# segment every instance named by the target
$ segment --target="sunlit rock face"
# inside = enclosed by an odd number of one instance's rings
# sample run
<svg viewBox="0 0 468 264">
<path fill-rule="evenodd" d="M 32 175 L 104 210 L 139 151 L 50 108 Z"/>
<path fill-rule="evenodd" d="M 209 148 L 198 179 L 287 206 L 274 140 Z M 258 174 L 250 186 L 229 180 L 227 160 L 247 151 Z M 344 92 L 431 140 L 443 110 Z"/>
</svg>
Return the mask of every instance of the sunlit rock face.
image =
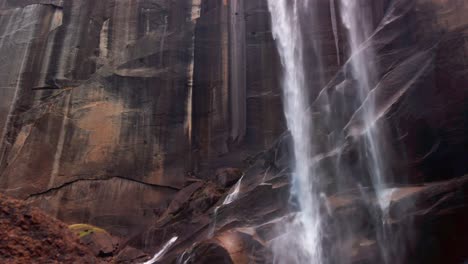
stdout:
<svg viewBox="0 0 468 264">
<path fill-rule="evenodd" d="M 162 260 L 167 261 L 202 256 L 205 251 L 229 263 L 271 263 L 273 257 L 269 242 L 280 234 L 277 223 L 288 219 L 289 208 L 290 139 L 287 134 L 281 101 L 281 65 L 271 30 L 270 16 L 266 0 L 98 0 L 0 0 L 0 116 L 1 146 L 0 187 L 2 192 L 24 199 L 69 223 L 91 223 L 127 239 L 129 245 L 153 254 L 174 236 L 180 237 Z M 419 188 L 443 179 L 442 193 L 432 189 L 399 189 L 390 196 L 389 206 L 395 226 L 417 223 L 421 228 L 413 235 L 413 246 L 406 254 L 420 263 L 462 263 L 468 256 L 457 244 L 463 244 L 463 236 L 451 236 L 455 232 L 467 232 L 462 226 L 467 193 L 465 183 L 452 180 L 467 174 L 468 86 L 467 2 L 463 0 L 367 0 L 361 6 L 373 15 L 372 36 L 368 43 L 375 49 L 378 63 L 379 103 L 375 121 L 387 128 L 389 169 L 395 176 L 389 181 L 398 188 L 414 182 Z M 315 11 L 316 23 L 303 23 L 306 80 L 311 84 L 311 117 L 328 135 L 332 132 L 347 133 L 358 142 L 362 124 L 357 105 L 350 104 L 332 113 L 334 125 L 321 121 L 321 112 L 327 109 L 323 102 L 353 102 L 353 80 L 349 78 L 349 43 L 340 16 L 339 1 L 309 0 Z M 361 173 L 355 144 L 347 144 L 342 157 L 357 165 L 348 169 L 351 177 L 339 178 L 332 168 L 326 183 L 328 206 L 322 209 L 329 217 L 331 239 L 323 244 L 335 263 L 378 263 L 379 257 L 374 238 L 365 235 L 372 233 L 367 205 L 355 191 L 357 185 L 367 187 L 369 175 Z M 219 168 L 240 168 L 244 173 L 237 198 L 225 206 L 223 202 L 232 191 L 232 184 L 216 184 Z M 341 228 L 350 216 L 357 218 L 352 224 L 359 237 L 347 237 Z M 324 163 L 332 167 L 337 157 L 325 148 Z M 337 194 L 337 185 L 349 188 L 348 196 Z M 382 25 L 386 15 L 393 12 L 394 16 Z M 407 195 L 421 202 L 408 202 Z M 420 251 L 434 254 L 421 256 Z"/>
</svg>

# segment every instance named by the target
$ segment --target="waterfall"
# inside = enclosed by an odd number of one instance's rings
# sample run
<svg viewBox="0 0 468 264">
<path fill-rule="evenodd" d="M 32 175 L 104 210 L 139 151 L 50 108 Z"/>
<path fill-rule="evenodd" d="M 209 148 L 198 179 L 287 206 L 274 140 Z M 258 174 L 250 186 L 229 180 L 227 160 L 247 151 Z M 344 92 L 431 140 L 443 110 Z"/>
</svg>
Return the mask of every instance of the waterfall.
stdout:
<svg viewBox="0 0 468 264">
<path fill-rule="evenodd" d="M 393 190 L 389 188 L 387 182 L 389 169 L 385 167 L 384 157 L 389 158 L 387 153 L 385 153 L 382 144 L 384 137 L 384 130 L 375 121 L 376 106 L 375 97 L 369 95 L 377 84 L 378 74 L 378 66 L 376 63 L 376 55 L 371 46 L 365 44 L 367 40 L 372 34 L 374 29 L 372 13 L 371 9 L 372 1 L 366 2 L 351 0 L 340 0 L 342 21 L 347 31 L 349 43 L 350 53 L 351 77 L 356 83 L 357 100 L 363 115 L 364 126 L 363 135 L 363 145 L 362 152 L 364 167 L 370 176 L 375 194 L 375 197 L 378 207 L 373 213 L 376 237 L 384 263 L 395 263 L 395 256 L 391 259 L 390 254 L 392 247 L 397 245 L 393 245 L 391 241 L 398 236 L 391 231 L 387 225 L 388 211 L 392 196 Z"/>
<path fill-rule="evenodd" d="M 361 46 L 371 35 L 373 30 L 372 21 L 372 14 L 359 1 L 351 0 L 341 0 L 341 17 L 348 34 L 350 53 L 353 57 L 350 61 L 351 65 L 352 78 L 357 82 L 357 90 L 359 103 L 362 104 L 367 99 L 374 99 L 367 96 L 376 83 L 377 75 L 377 67 L 373 63 L 375 60 L 375 51 L 368 47 L 364 50 Z M 385 181 L 383 164 L 381 151 L 379 147 L 379 140 L 380 132 L 377 125 L 373 121 L 373 116 L 375 112 L 375 102 L 372 101 L 363 109 L 364 119 L 366 125 L 365 136 L 366 165 L 372 177 L 373 183 L 378 196 L 380 197 L 380 193 L 385 187 Z M 379 199 L 380 204 L 383 209 L 385 202 Z"/>
<path fill-rule="evenodd" d="M 302 44 L 303 40 L 300 25 L 300 11 L 308 6 L 308 1 L 268 0 L 268 7 L 271 14 L 273 36 L 276 42 L 283 69 L 282 81 L 284 110 L 288 128 L 293 138 L 294 156 L 293 186 L 291 194 L 298 204 L 299 210 L 294 220 L 286 226 L 287 233 L 278 239 L 275 246 L 275 263 L 321 263 L 321 226 L 319 214 L 319 198 L 314 188 L 316 182 L 310 163 L 312 154 L 311 133 L 311 119 L 307 109 L 309 105 L 303 58 L 304 57 Z"/>
<path fill-rule="evenodd" d="M 276 42 L 282 65 L 282 80 L 284 111 L 288 127 L 293 139 L 294 155 L 293 186 L 291 190 L 292 200 L 297 202 L 298 211 L 293 220 L 285 225 L 285 234 L 275 241 L 273 247 L 276 263 L 321 263 L 326 262 L 322 247 L 324 227 L 320 213 L 321 201 L 326 201 L 321 179 L 332 178 L 337 181 L 337 189 L 341 188 L 340 184 L 351 180 L 350 169 L 357 166 L 339 158 L 351 132 L 343 128 L 352 113 L 358 109 L 362 111 L 364 122 L 362 138 L 359 148 L 360 171 L 352 172 L 370 176 L 379 209 L 372 213 L 376 227 L 376 234 L 384 260 L 388 260 L 387 247 L 387 233 L 383 219 L 391 198 L 391 192 L 386 192 L 386 173 L 381 144 L 384 134 L 375 122 L 375 103 L 369 94 L 377 83 L 378 75 L 375 51 L 370 47 L 364 45 L 373 32 L 372 1 L 368 3 L 354 0 L 338 0 L 339 9 L 331 2 L 330 10 L 337 54 L 339 52 L 337 14 L 341 15 L 341 20 L 348 36 L 350 58 L 344 67 L 346 78 L 340 89 L 354 89 L 353 99 L 343 97 L 338 99 L 319 95 L 324 100 L 320 108 L 320 116 L 314 118 L 308 107 L 315 104 L 308 101 L 309 91 L 318 87 L 311 87 L 311 80 L 307 79 L 305 65 L 315 67 L 321 78 L 320 46 L 314 35 L 302 35 L 315 33 L 311 29 L 309 16 L 314 16 L 313 9 L 319 6 L 317 2 L 308 0 L 269 0 L 268 5 L 271 16 L 273 36 Z M 317 60 L 312 66 L 303 59 L 307 55 L 303 46 L 305 41 L 315 43 L 307 43 L 307 47 L 312 47 Z M 333 170 L 328 170 L 320 161 L 324 157 L 338 156 Z M 361 186 L 360 181 L 354 181 L 353 186 Z M 329 132 L 323 133 L 320 130 Z"/>
</svg>

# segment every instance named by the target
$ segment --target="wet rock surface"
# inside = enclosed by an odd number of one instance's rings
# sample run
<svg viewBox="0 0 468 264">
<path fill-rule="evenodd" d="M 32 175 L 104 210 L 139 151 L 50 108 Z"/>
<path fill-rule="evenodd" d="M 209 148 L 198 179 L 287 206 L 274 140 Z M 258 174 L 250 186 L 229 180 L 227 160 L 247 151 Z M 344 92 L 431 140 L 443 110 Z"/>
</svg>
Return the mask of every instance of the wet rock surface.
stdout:
<svg viewBox="0 0 468 264">
<path fill-rule="evenodd" d="M 202 244 L 198 246 L 191 251 L 190 255 L 185 258 L 182 257 L 181 260 L 185 263 L 198 263 L 202 264 L 217 263 L 226 263 L 230 264 L 234 263 L 231 258 L 228 252 L 222 247 L 214 243 L 205 243 L 207 244 Z"/>
<path fill-rule="evenodd" d="M 160 230 L 153 235 L 171 232 L 171 236 L 179 235 L 179 239 L 161 261 L 169 263 L 176 263 L 181 260 L 189 260 L 191 255 L 195 260 L 203 251 L 199 247 L 214 244 L 224 248 L 229 254 L 230 259 L 220 263 L 272 263 L 274 256 L 271 246 L 274 241 L 286 232 L 283 225 L 295 211 L 289 204 L 289 179 L 287 172 L 275 171 L 269 164 L 277 162 L 264 157 L 272 157 L 266 153 L 253 168 L 247 170 L 237 198 L 231 204 L 223 204 L 227 195 L 233 192 L 233 188 L 225 192 L 225 196 L 202 215 L 185 215 L 189 222 L 178 220 L 172 225 L 156 225 Z M 388 206 L 384 217 L 386 232 L 405 233 L 404 238 L 411 241 L 403 251 L 399 251 L 398 263 L 458 263 L 468 257 L 463 249 L 465 244 L 464 225 L 468 195 L 466 188 L 468 176 L 455 179 L 419 185 L 396 186 L 387 190 Z M 364 188 L 333 194 L 324 199 L 322 213 L 324 218 L 326 235 L 324 243 L 330 263 L 378 263 L 383 262 L 377 240 L 373 213 L 379 208 L 378 198 L 368 189 Z M 169 235 L 164 241 L 154 244 L 155 248 L 169 239 Z M 351 227 L 354 232 L 349 234 Z M 274 152 L 279 149 L 269 150 Z"/>
<path fill-rule="evenodd" d="M 199 0 L 78 1 L 0 0 L 0 56 L 5 61 L 0 70 L 0 127 L 2 144 L 0 148 L 0 188 L 4 193 L 23 199 L 68 223 L 88 223 L 101 227 L 120 239 L 119 250 L 97 238 L 87 242 L 100 244 L 94 254 L 112 254 L 119 263 L 140 263 L 175 236 L 179 239 L 162 258 L 162 264 L 192 257 L 188 263 L 272 263 L 271 242 L 285 232 L 280 224 L 296 211 L 289 198 L 290 182 L 291 140 L 285 129 L 281 98 L 280 63 L 271 33 L 269 12 L 265 0 Z M 379 0 L 362 2 L 375 14 L 375 32 L 364 46 L 376 49 L 380 76 L 371 95 L 379 104 L 373 120 L 387 129 L 390 169 L 395 176 L 388 200 L 388 225 L 390 232 L 411 233 L 412 244 L 401 258 L 401 263 L 460 263 L 466 260 L 466 189 L 468 130 L 467 2 L 463 0 Z M 369 175 L 362 175 L 358 152 L 364 125 L 360 105 L 351 104 L 328 115 L 338 121 L 332 126 L 322 119 L 330 104 L 339 105 L 342 100 L 354 102 L 355 81 L 349 78 L 350 60 L 346 55 L 347 40 L 343 28 L 333 29 L 333 16 L 329 0 L 319 0 L 320 20 L 309 30 L 321 39 L 322 58 L 307 56 L 306 63 L 312 65 L 318 60 L 323 61 L 323 69 L 311 68 L 308 75 L 316 85 L 310 110 L 316 128 L 323 136 L 317 158 L 330 168 L 330 177 L 322 180 L 326 185 L 323 212 L 327 220 L 325 245 L 329 245 L 331 263 L 380 263 L 379 255 L 369 209 L 377 205 L 369 186 Z M 340 158 L 352 161 L 346 177 L 340 177 L 333 169 Z M 327 137 L 345 133 L 346 142 L 339 146 L 326 145 Z M 359 237 L 350 237 L 343 227 L 358 231 Z M 306 47 L 306 56 L 317 46 Z M 354 220 L 352 226 L 347 225 L 351 216 Z M 9 249 L 10 254 L 21 252 Z"/>
</svg>

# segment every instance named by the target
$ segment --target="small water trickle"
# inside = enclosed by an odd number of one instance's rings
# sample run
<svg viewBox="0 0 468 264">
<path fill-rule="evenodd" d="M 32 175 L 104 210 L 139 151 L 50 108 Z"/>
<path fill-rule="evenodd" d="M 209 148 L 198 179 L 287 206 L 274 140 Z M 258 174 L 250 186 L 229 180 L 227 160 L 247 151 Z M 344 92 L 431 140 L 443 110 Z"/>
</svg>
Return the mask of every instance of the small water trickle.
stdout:
<svg viewBox="0 0 468 264">
<path fill-rule="evenodd" d="M 172 245 L 177 241 L 178 237 L 176 236 L 167 241 L 164 245 L 154 256 L 152 259 L 141 264 L 153 264 L 157 262 L 161 257 L 165 255 Z"/>
<path fill-rule="evenodd" d="M 165 41 L 167 36 L 168 20 L 168 16 L 165 16 L 164 19 L 164 23 L 163 34 L 161 38 L 160 47 L 160 65 L 163 66 L 164 50 Z"/>
<path fill-rule="evenodd" d="M 375 96 L 371 95 L 377 84 L 378 74 L 378 68 L 375 51 L 371 45 L 366 45 L 367 41 L 372 35 L 374 29 L 372 13 L 370 9 L 372 1 L 363 4 L 359 1 L 351 0 L 340 0 L 341 8 L 341 18 L 346 29 L 349 41 L 351 70 L 352 78 L 356 84 L 357 101 L 360 106 L 359 110 L 362 115 L 363 125 L 357 132 L 356 128 L 351 129 L 350 133 L 363 137 L 363 166 L 370 176 L 372 188 L 375 194 L 375 198 L 378 206 L 373 213 L 374 217 L 373 221 L 376 226 L 376 233 L 377 241 L 383 261 L 383 263 L 395 263 L 394 257 L 390 257 L 393 248 L 396 235 L 391 230 L 391 226 L 387 224 L 389 220 L 389 209 L 394 189 L 388 188 L 388 180 L 391 172 L 386 166 L 386 159 L 389 159 L 388 155 L 383 148 L 382 144 L 385 140 L 385 131 L 376 122 L 375 116 L 378 114 Z"/>
<path fill-rule="evenodd" d="M 338 30 L 337 14 L 335 5 L 335 1 L 330 1 L 330 6 L 331 20 L 333 33 L 335 42 L 335 46 L 337 59 L 337 65 L 339 65 L 341 64 L 340 53 L 340 42 Z"/>
<path fill-rule="evenodd" d="M 244 176 L 244 174 L 237 182 L 230 193 L 228 194 L 221 205 L 214 208 L 213 215 L 213 223 L 211 226 L 210 231 L 208 237 L 211 238 L 214 236 L 216 229 L 217 222 L 218 210 L 223 206 L 228 205 L 235 201 L 237 199 L 240 192 L 241 183 Z"/>
<path fill-rule="evenodd" d="M 209 233 L 208 238 L 212 238 L 214 236 L 216 229 L 217 221 L 217 217 L 218 211 L 221 206 L 216 206 L 213 213 L 213 223 L 210 229 Z"/>
<path fill-rule="evenodd" d="M 190 261 L 191 257 L 191 256 L 190 252 L 186 250 L 187 251 L 185 251 L 177 258 L 176 263 L 179 264 L 186 264 Z"/>
<path fill-rule="evenodd" d="M 239 194 L 242 180 L 244 176 L 244 174 L 238 181 L 235 185 L 232 192 L 227 196 L 223 202 L 223 205 L 227 205 L 231 203 L 236 200 Z"/>
</svg>

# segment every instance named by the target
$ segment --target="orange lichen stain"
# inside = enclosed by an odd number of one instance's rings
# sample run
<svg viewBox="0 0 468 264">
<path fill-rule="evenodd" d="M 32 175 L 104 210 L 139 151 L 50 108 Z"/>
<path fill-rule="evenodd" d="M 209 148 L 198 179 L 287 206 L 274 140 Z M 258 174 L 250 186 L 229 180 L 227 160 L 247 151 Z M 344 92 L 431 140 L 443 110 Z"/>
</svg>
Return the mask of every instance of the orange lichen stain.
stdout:
<svg viewBox="0 0 468 264">
<path fill-rule="evenodd" d="M 32 130 L 32 124 L 24 126 L 23 126 L 15 141 L 13 146 L 10 152 L 9 159 L 10 164 L 19 154 Z"/>
<path fill-rule="evenodd" d="M 164 167 L 165 157 L 163 152 L 153 155 L 153 159 L 152 163 L 154 168 L 152 172 L 150 174 L 151 182 L 155 182 L 159 183 L 164 182 L 166 174 L 165 173 Z"/>
<path fill-rule="evenodd" d="M 421 191 L 427 187 L 421 186 L 417 186 L 413 187 L 406 187 L 395 189 L 392 193 L 391 197 L 391 201 L 397 201 L 404 198 L 417 193 Z"/>
<path fill-rule="evenodd" d="M 227 250 L 231 257 L 233 263 L 240 264 L 249 264 L 249 255 L 246 251 L 246 246 L 242 238 L 238 232 L 234 231 L 227 231 L 214 238 L 221 246 Z"/>
<path fill-rule="evenodd" d="M 121 116 L 124 111 L 124 108 L 122 102 L 104 101 L 99 102 L 93 102 L 77 109 L 73 115 L 77 126 L 88 133 L 88 142 L 87 147 L 89 148 L 86 158 L 87 162 L 97 162 L 104 161 L 107 155 L 117 144 L 120 136 Z"/>
</svg>

